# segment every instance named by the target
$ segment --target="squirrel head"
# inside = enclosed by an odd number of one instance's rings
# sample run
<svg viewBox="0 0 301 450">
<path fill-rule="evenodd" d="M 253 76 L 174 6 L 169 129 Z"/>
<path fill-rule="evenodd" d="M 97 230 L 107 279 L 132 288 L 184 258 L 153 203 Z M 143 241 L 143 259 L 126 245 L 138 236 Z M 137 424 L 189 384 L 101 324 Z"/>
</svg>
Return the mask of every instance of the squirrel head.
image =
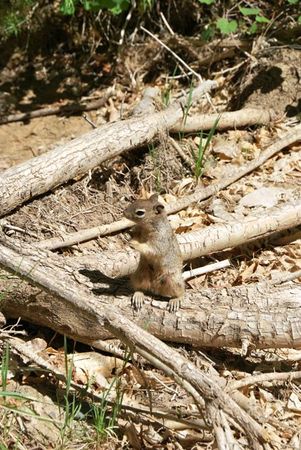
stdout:
<svg viewBox="0 0 301 450">
<path fill-rule="evenodd" d="M 154 194 L 148 199 L 141 199 L 135 201 L 125 209 L 124 213 L 125 217 L 137 223 L 138 223 L 146 219 L 152 218 L 156 216 L 165 214 L 165 210 L 164 205 L 161 204 L 158 199 L 158 194 Z"/>
</svg>

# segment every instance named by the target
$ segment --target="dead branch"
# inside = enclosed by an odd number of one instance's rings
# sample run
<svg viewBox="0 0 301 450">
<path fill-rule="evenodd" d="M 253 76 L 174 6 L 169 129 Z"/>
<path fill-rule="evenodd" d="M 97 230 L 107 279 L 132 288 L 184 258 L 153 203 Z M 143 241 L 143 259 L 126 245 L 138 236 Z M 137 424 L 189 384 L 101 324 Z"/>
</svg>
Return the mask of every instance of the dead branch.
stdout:
<svg viewBox="0 0 301 450">
<path fill-rule="evenodd" d="M 42 108 L 37 110 L 21 113 L 9 115 L 5 117 L 0 117 L 0 125 L 20 121 L 28 121 L 34 118 L 50 116 L 51 115 L 71 115 L 80 112 L 89 111 L 97 109 L 101 107 L 106 103 L 112 92 L 108 91 L 106 95 L 99 99 L 91 102 L 75 103 L 53 107 Z"/>
<path fill-rule="evenodd" d="M 257 159 L 245 164 L 238 168 L 234 165 L 226 169 L 219 182 L 215 183 L 210 186 L 196 190 L 194 193 L 179 199 L 175 203 L 171 204 L 166 208 L 169 214 L 177 212 L 187 207 L 192 203 L 202 201 L 209 197 L 214 195 L 221 190 L 258 168 L 269 159 L 280 151 L 289 146 L 300 141 L 301 141 L 301 124 L 295 127 L 281 138 L 276 141 L 265 149 Z"/>
<path fill-rule="evenodd" d="M 157 42 L 175 58 L 181 66 L 183 66 L 187 71 L 188 69 L 188 73 L 192 73 L 195 77 L 201 81 L 202 81 L 202 78 L 200 74 L 195 71 L 181 58 L 170 48 L 161 40 L 155 35 L 145 28 L 146 27 L 141 26 L 141 29 Z"/>
<path fill-rule="evenodd" d="M 183 234 L 177 235 L 183 259 L 188 260 L 248 243 L 252 241 L 270 236 L 275 233 L 283 230 L 295 227 L 301 224 L 301 200 L 286 204 L 281 207 L 266 209 L 264 215 L 247 217 L 246 219 L 240 222 L 233 222 L 225 224 L 217 224 L 195 231 Z M 77 258 L 84 266 L 90 269 L 98 269 L 107 276 L 114 278 L 128 275 L 135 271 L 138 265 L 138 253 L 130 249 L 117 252 L 104 252 L 100 255 L 96 254 Z"/>
<path fill-rule="evenodd" d="M 206 188 L 198 189 L 194 193 L 179 199 L 177 201 L 166 206 L 167 213 L 172 214 L 181 210 L 193 203 L 202 201 L 212 196 L 262 165 L 270 158 L 286 147 L 295 143 L 301 140 L 301 124 L 291 131 L 287 133 L 280 139 L 267 147 L 257 159 L 245 164 L 238 169 L 236 165 L 230 166 L 218 182 L 211 185 Z M 39 247 L 53 250 L 59 248 L 65 247 L 111 233 L 120 231 L 133 225 L 128 219 L 123 219 L 113 223 L 95 227 L 59 237 L 48 239 L 39 243 Z"/>
<path fill-rule="evenodd" d="M 202 372 L 193 364 L 179 353 L 139 327 L 120 313 L 117 308 L 111 305 L 99 304 L 98 298 L 89 293 L 79 292 L 78 283 L 73 280 L 72 274 L 61 277 L 61 272 L 52 264 L 57 258 L 44 252 L 39 251 L 39 255 L 24 256 L 16 250 L 16 246 L 8 239 L 1 235 L 0 265 L 6 269 L 15 272 L 35 285 L 51 294 L 60 303 L 66 305 L 70 312 L 80 311 L 80 320 L 84 322 L 87 328 L 96 340 L 99 338 L 98 329 L 102 328 L 112 333 L 124 343 L 132 348 L 150 362 L 160 369 L 164 367 L 166 372 L 185 388 L 192 396 L 199 408 L 199 397 L 203 398 L 206 404 L 210 405 L 210 410 L 222 410 L 238 424 L 245 432 L 253 449 L 259 449 L 262 443 L 272 443 L 272 436 L 237 404 L 229 395 L 225 394 L 217 382 Z M 70 329 L 73 317 L 68 315 L 60 319 L 66 330 Z"/>
<path fill-rule="evenodd" d="M 132 114 L 133 116 L 137 116 L 147 114 L 151 114 L 156 112 L 156 99 L 159 95 L 159 88 L 155 87 L 147 87 L 144 91 L 141 99 L 138 104 L 134 107 Z"/>
<path fill-rule="evenodd" d="M 168 142 L 177 152 L 186 165 L 190 168 L 191 172 L 194 173 L 194 169 L 192 160 L 190 159 L 182 149 L 181 145 L 176 141 L 173 138 L 169 137 L 168 140 Z"/>
<path fill-rule="evenodd" d="M 102 236 L 116 232 L 121 231 L 134 225 L 130 220 L 124 218 L 118 221 L 112 223 L 91 228 L 82 230 L 66 235 L 61 235 L 60 237 L 56 237 L 44 240 L 39 242 L 38 245 L 41 249 L 42 248 L 53 250 L 66 247 L 93 239 Z"/>
<path fill-rule="evenodd" d="M 39 355 L 32 350 L 29 350 L 25 342 L 18 338 L 9 336 L 9 334 L 2 333 L 0 339 L 5 339 L 9 344 L 12 349 L 22 360 L 26 359 L 47 373 L 51 373 L 56 379 L 66 383 L 67 379 L 66 375 Z M 150 409 L 142 405 L 138 404 L 134 407 L 133 404 L 129 405 L 124 402 L 120 404 L 121 410 L 138 414 L 147 414 L 164 420 L 165 427 L 167 426 L 166 421 L 177 423 L 185 427 L 189 426 L 191 428 L 201 429 L 203 428 L 208 429 L 208 425 L 201 419 L 191 417 L 187 418 L 183 417 L 177 417 L 172 410 L 156 410 L 153 407 L 150 414 Z M 71 380 L 72 381 L 68 381 L 73 389 L 78 392 L 84 397 L 90 398 L 93 402 L 97 402 L 101 403 L 103 400 L 103 395 L 99 395 L 90 388 L 85 387 Z M 108 400 L 107 403 L 113 406 L 115 402 Z M 34 370 L 31 367 L 30 370 Z"/>
<path fill-rule="evenodd" d="M 283 383 L 301 379 L 301 371 L 297 371 L 293 372 L 286 372 L 278 373 L 274 372 L 270 373 L 265 373 L 258 375 L 249 376 L 242 379 L 231 382 L 227 386 L 226 390 L 229 392 L 246 387 L 247 386 L 258 384 L 262 384 L 267 382 L 272 383 L 277 383 L 281 382 Z"/>
<path fill-rule="evenodd" d="M 28 200 L 49 190 L 69 180 L 84 174 L 105 160 L 115 157 L 123 152 L 146 144 L 156 137 L 160 131 L 167 130 L 182 118 L 185 105 L 187 100 L 185 96 L 175 101 L 163 111 L 149 115 L 141 116 L 122 121 L 107 124 L 67 143 L 54 149 L 46 154 L 41 155 L 7 170 L 1 174 L 0 183 L 0 216 L 2 216 Z M 192 101 L 198 99 L 207 92 L 216 87 L 216 82 L 208 80 L 201 84 L 192 92 Z"/>
<path fill-rule="evenodd" d="M 192 117 L 188 116 L 184 124 L 182 123 L 178 123 L 169 130 L 173 133 L 185 132 L 186 133 L 196 132 L 200 130 L 210 130 L 214 125 L 220 116 L 219 123 L 215 126 L 217 130 L 222 130 L 239 128 L 256 125 L 267 125 L 276 119 L 276 114 L 274 110 L 250 109 L 237 110 L 237 111 L 212 114 L 193 115 Z"/>
<path fill-rule="evenodd" d="M 199 48 L 195 46 L 195 42 L 191 42 L 183 36 L 179 36 L 176 34 L 172 33 L 167 42 L 168 46 L 171 47 L 184 50 L 185 54 L 189 54 L 191 58 L 194 58 L 198 67 L 207 67 L 215 63 L 225 59 L 231 58 L 237 54 L 237 48 L 232 48 L 222 49 L 223 46 L 218 46 L 220 47 L 217 52 L 216 46 L 210 45 L 211 49 L 211 53 L 207 56 L 200 56 L 198 49 Z"/>
<path fill-rule="evenodd" d="M 92 297 L 100 305 L 107 307 L 115 305 L 122 317 L 133 318 L 138 325 L 143 326 L 147 323 L 149 332 L 164 340 L 182 343 L 188 343 L 198 347 L 241 347 L 243 341 L 248 341 L 248 345 L 256 348 L 301 347 L 301 285 L 292 283 L 274 286 L 264 283 L 219 289 L 204 289 L 197 293 L 186 292 L 183 306 L 177 314 L 172 314 L 166 311 L 167 301 L 150 299 L 139 314 L 134 313 L 130 305 L 130 294 L 124 295 L 126 286 L 117 287 L 113 280 L 106 278 L 101 283 L 101 273 L 99 273 L 99 283 L 90 281 L 95 275 L 95 271 L 82 270 L 80 266 L 70 260 L 31 246 L 23 242 L 15 243 L 10 239 L 2 237 L 0 247 L 0 265 L 7 265 L 11 261 L 27 273 L 23 267 L 23 261 L 29 260 L 33 272 L 39 267 L 43 268 L 45 277 L 51 280 L 59 279 L 62 287 L 70 278 L 76 286 L 74 293 L 66 284 L 64 291 L 68 288 L 71 296 L 77 295 L 81 298 Z M 93 314 L 88 317 L 88 321 L 81 304 L 71 306 L 37 288 L 29 289 L 25 282 L 12 286 L 12 281 L 8 280 L 6 284 L 8 294 L 12 291 L 13 295 L 6 294 L 1 303 L 1 311 L 9 317 L 19 317 L 50 328 L 87 344 L 97 346 L 97 339 L 101 340 L 111 338 L 111 334 L 97 323 L 97 317 Z M 90 293 L 95 292 L 96 298 Z M 112 287 L 107 286 L 111 281 Z"/>
<path fill-rule="evenodd" d="M 244 221 L 237 223 L 231 223 L 219 225 L 214 225 L 201 230 L 179 235 L 179 241 L 181 246 L 181 250 L 186 259 L 190 259 L 247 243 L 254 240 L 264 238 L 274 233 L 297 226 L 301 224 L 301 200 L 280 207 L 267 209 L 264 216 L 254 217 L 247 217 Z"/>
</svg>

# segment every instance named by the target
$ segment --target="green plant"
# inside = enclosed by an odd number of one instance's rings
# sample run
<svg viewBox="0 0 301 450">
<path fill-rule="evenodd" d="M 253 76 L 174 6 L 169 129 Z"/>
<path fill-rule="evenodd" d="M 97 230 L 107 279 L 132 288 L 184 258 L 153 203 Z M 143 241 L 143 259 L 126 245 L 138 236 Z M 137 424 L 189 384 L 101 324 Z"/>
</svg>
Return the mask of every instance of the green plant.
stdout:
<svg viewBox="0 0 301 450">
<path fill-rule="evenodd" d="M 61 0 L 60 9 L 63 14 L 67 15 L 71 15 L 75 14 L 77 8 L 81 7 L 87 11 L 98 12 L 101 10 L 106 10 L 110 11 L 113 15 L 118 15 L 125 11 L 127 11 L 131 5 L 131 0 Z M 143 12 L 147 10 L 152 8 L 154 0 L 140 0 L 137 4 L 138 9 Z"/>
<path fill-rule="evenodd" d="M 1 367 L 1 382 L 2 392 L 7 390 L 7 376 L 9 368 L 10 352 L 10 348 L 8 343 L 6 342 L 2 356 Z"/>
<path fill-rule="evenodd" d="M 62 0 L 60 7 L 61 12 L 66 15 L 73 15 L 78 7 L 82 6 L 84 10 L 88 11 L 97 12 L 100 10 L 105 9 L 109 10 L 112 14 L 117 15 L 124 11 L 128 9 L 130 5 L 130 0 Z"/>
<path fill-rule="evenodd" d="M 238 22 L 235 20 L 229 20 L 226 18 L 218 18 L 216 22 L 216 26 L 217 28 L 221 33 L 227 35 L 236 32 L 238 28 Z"/>
<path fill-rule="evenodd" d="M 198 149 L 197 154 L 194 152 L 193 148 L 191 149 L 195 165 L 194 170 L 194 175 L 197 181 L 198 181 L 201 176 L 202 176 L 204 169 L 203 163 L 204 157 L 206 151 L 209 146 L 215 132 L 219 121 L 220 119 L 220 115 L 215 121 L 211 129 L 210 130 L 204 145 L 203 140 L 203 132 L 202 130 L 199 136 L 200 140 L 200 141 L 198 145 Z"/>
<path fill-rule="evenodd" d="M 237 18 L 240 20 L 229 20 L 226 18 L 219 18 L 216 22 L 216 26 L 222 34 L 228 35 L 228 34 L 236 32 L 239 29 L 248 33 L 249 35 L 261 30 L 258 29 L 259 24 L 267 24 L 271 21 L 263 15 L 261 9 L 256 7 L 253 8 L 249 7 L 243 7 L 239 6 L 239 10 L 237 13 Z M 243 16 L 239 18 L 239 12 Z"/>
<path fill-rule="evenodd" d="M 244 16 L 246 24 L 247 23 L 249 22 L 249 27 L 247 31 L 248 33 L 252 34 L 257 32 L 258 30 L 258 24 L 269 24 L 270 20 L 263 16 L 262 12 L 260 8 L 240 7 L 239 8 L 240 13 Z"/>
<path fill-rule="evenodd" d="M 92 412 L 93 420 L 93 424 L 96 431 L 97 437 L 98 442 L 110 436 L 115 435 L 115 431 L 116 427 L 117 419 L 121 409 L 123 394 L 120 389 L 120 379 L 114 378 L 108 389 L 103 393 L 102 399 L 100 404 L 95 404 L 93 403 L 91 408 Z M 116 398 L 112 407 L 108 403 L 108 396 L 114 385 L 116 383 Z"/>
<path fill-rule="evenodd" d="M 228 8 L 225 7 L 225 3 L 220 0 L 198 0 L 204 9 L 203 13 L 204 21 L 203 28 L 201 34 L 202 38 L 206 41 L 212 39 L 217 32 L 223 35 L 227 35 L 237 32 L 250 35 L 263 32 L 273 25 L 275 29 L 278 25 L 283 26 L 285 16 L 290 16 L 290 24 L 294 19 L 296 23 L 301 23 L 301 18 L 298 6 L 301 0 L 285 0 L 281 8 L 275 4 L 271 7 L 268 2 L 251 2 L 242 1 L 232 5 L 230 3 Z"/>
<path fill-rule="evenodd" d="M 0 3 L 0 35 L 7 37 L 11 35 L 17 36 L 21 30 L 24 24 L 28 23 L 32 15 L 34 10 L 38 4 L 38 0 L 12 0 L 9 2 L 3 2 L 2 5 Z"/>
<path fill-rule="evenodd" d="M 73 366 L 73 358 L 70 364 L 68 360 L 67 343 L 67 339 L 64 334 L 64 357 L 65 365 L 66 381 L 66 385 L 64 397 L 64 422 L 60 430 L 61 438 L 61 444 L 63 448 L 67 437 L 67 433 L 71 428 L 75 417 L 79 414 L 81 409 L 81 404 L 77 403 L 75 393 L 71 391 L 72 378 Z"/>
<path fill-rule="evenodd" d="M 65 15 L 74 15 L 76 12 L 76 10 L 82 7 L 85 11 L 89 11 L 97 13 L 101 10 L 107 10 L 114 15 L 118 15 L 128 10 L 133 4 L 131 0 L 61 0 L 60 5 L 60 11 Z M 139 12 L 143 13 L 148 10 L 152 9 L 155 0 L 139 0 L 136 5 Z"/>
<path fill-rule="evenodd" d="M 120 413 L 123 399 L 123 392 L 121 389 L 121 380 L 119 376 L 113 377 L 113 379 L 107 390 L 103 393 L 102 398 L 100 404 L 93 403 L 91 407 L 92 416 L 93 416 L 94 427 L 96 431 L 97 437 L 98 442 L 106 438 L 107 437 L 115 435 L 115 431 L 117 427 L 117 420 Z M 114 404 L 109 406 L 109 395 L 115 385 L 116 394 Z M 131 355 L 130 353 L 126 351 L 123 366 L 124 369 L 129 360 Z"/>
<path fill-rule="evenodd" d="M 193 89 L 193 85 L 191 82 L 187 101 L 186 105 L 183 108 L 183 126 L 187 125 L 186 124 L 188 115 L 192 105 L 192 99 Z"/>
<path fill-rule="evenodd" d="M 161 99 L 164 106 L 166 107 L 170 104 L 171 96 L 172 87 L 170 83 L 166 83 L 163 88 L 161 92 Z"/>
</svg>

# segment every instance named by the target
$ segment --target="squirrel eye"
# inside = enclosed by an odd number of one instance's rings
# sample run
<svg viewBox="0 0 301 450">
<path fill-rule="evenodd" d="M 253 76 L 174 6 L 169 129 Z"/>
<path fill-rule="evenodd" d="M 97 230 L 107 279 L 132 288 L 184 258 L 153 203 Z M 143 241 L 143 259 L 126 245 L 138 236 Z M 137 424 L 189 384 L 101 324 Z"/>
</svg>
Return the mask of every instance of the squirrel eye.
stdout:
<svg viewBox="0 0 301 450">
<path fill-rule="evenodd" d="M 135 211 L 136 216 L 139 217 L 143 217 L 145 214 L 145 210 L 141 209 L 139 211 L 139 209 Z"/>
</svg>

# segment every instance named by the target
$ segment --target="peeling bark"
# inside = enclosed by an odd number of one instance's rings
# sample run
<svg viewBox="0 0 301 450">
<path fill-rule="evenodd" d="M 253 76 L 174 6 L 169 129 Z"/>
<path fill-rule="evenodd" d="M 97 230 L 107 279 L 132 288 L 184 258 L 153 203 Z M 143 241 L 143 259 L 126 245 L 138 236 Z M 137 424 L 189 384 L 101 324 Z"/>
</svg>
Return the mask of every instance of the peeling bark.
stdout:
<svg viewBox="0 0 301 450">
<path fill-rule="evenodd" d="M 121 315 L 117 308 L 111 305 L 100 305 L 94 297 L 78 289 L 78 285 L 73 278 L 73 274 L 66 272 L 64 278 L 59 277 L 60 273 L 55 266 L 55 258 L 45 252 L 40 251 L 37 256 L 31 246 L 22 247 L 20 254 L 13 241 L 0 234 L 0 265 L 11 271 L 16 272 L 26 279 L 35 284 L 55 297 L 61 302 L 67 304 L 70 310 L 78 310 L 85 317 L 88 329 L 95 339 L 99 338 L 98 329 L 103 327 L 133 349 L 156 367 L 165 371 L 168 375 L 173 377 L 177 383 L 181 384 L 193 398 L 199 409 L 204 399 L 208 407 L 209 416 L 212 409 L 221 409 L 228 415 L 245 431 L 253 448 L 260 448 L 260 443 L 271 442 L 275 439 L 272 434 L 267 431 L 238 405 L 234 399 L 224 392 L 217 380 L 213 379 L 199 369 L 192 363 L 175 350 L 169 347 L 146 331 L 146 323 L 143 329 L 125 317 Z"/>
<path fill-rule="evenodd" d="M 1 311 L 11 317 L 19 317 L 38 324 L 47 326 L 78 341 L 93 345 L 96 339 L 106 339 L 113 336 L 97 320 L 97 313 L 85 313 L 85 303 L 88 299 L 105 308 L 114 305 L 122 317 L 127 317 L 162 340 L 189 344 L 199 347 L 241 347 L 244 341 L 257 348 L 301 347 L 301 285 L 295 283 L 273 286 L 264 283 L 221 289 L 205 289 L 197 293 L 186 292 L 183 307 L 174 315 L 166 310 L 167 301 L 150 299 L 152 304 L 147 303 L 140 313 L 134 313 L 130 305 L 130 292 L 125 296 L 125 286 L 117 287 L 113 280 L 106 278 L 103 283 L 91 282 L 98 274 L 94 271 L 81 273 L 80 266 L 49 252 L 34 248 L 25 243 L 13 244 L 10 239 L 5 238 L 0 245 L 0 265 L 7 268 L 7 263 L 18 255 L 18 260 L 13 263 L 22 270 L 23 261 L 28 260 L 32 271 L 41 270 L 50 286 L 56 280 L 60 280 L 62 290 L 73 297 L 79 297 L 83 300 L 76 304 L 66 302 L 51 293 L 51 288 L 47 292 L 38 288 L 29 288 L 25 282 L 18 282 L 13 287 L 10 279 L 7 283 L 7 291 L 1 304 Z M 107 286 L 112 282 L 112 288 Z"/>
<path fill-rule="evenodd" d="M 165 130 L 169 130 L 172 125 L 182 118 L 183 114 L 182 107 L 186 97 L 173 102 L 165 111 L 107 124 L 67 143 L 49 152 L 6 170 L 0 177 L 0 216 L 4 215 L 33 197 L 42 194 L 59 185 L 84 174 L 104 161 L 114 157 L 128 150 L 147 144 L 161 132 Z M 216 81 L 206 81 L 193 91 L 192 102 L 216 86 Z"/>
</svg>

